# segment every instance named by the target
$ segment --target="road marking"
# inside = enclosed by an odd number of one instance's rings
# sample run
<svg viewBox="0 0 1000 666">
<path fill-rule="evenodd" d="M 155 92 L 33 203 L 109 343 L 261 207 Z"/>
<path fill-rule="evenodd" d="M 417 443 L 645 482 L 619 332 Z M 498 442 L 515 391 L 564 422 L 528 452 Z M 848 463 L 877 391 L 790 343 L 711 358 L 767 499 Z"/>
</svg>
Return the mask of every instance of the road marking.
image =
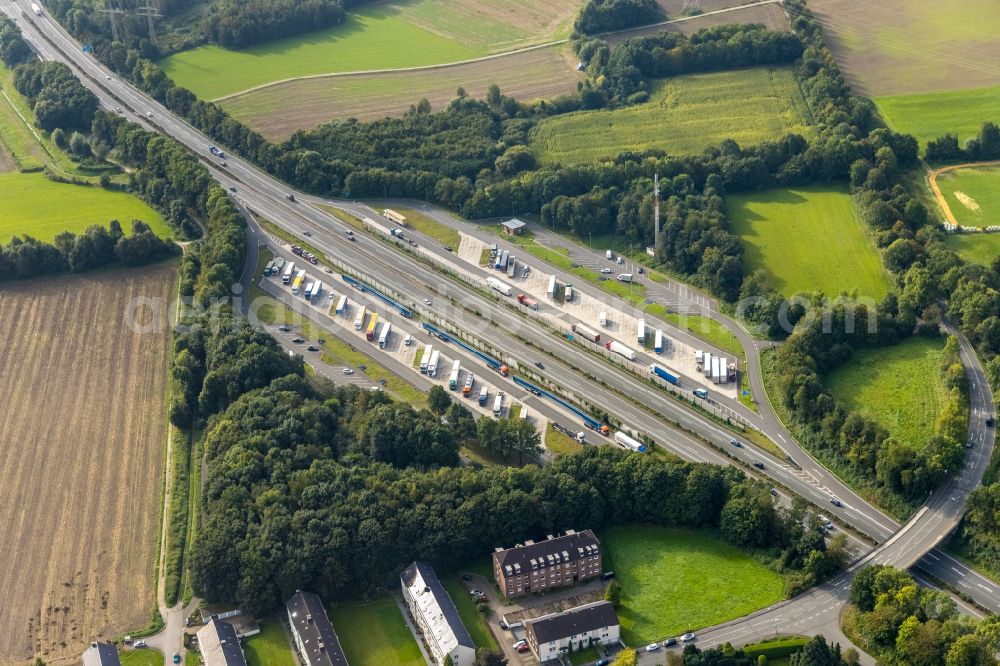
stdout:
<svg viewBox="0 0 1000 666">
<path fill-rule="evenodd" d="M 988 593 L 993 594 L 993 590 L 985 586 L 978 582 L 977 586 L 987 591 Z"/>
<path fill-rule="evenodd" d="M 926 555 L 929 557 L 937 561 L 941 559 L 938 556 L 931 552 L 930 552 Z"/>
<path fill-rule="evenodd" d="M 965 574 L 960 571 L 956 568 L 955 567 L 951 567 L 952 572 L 953 571 L 960 576 L 965 576 Z"/>
</svg>

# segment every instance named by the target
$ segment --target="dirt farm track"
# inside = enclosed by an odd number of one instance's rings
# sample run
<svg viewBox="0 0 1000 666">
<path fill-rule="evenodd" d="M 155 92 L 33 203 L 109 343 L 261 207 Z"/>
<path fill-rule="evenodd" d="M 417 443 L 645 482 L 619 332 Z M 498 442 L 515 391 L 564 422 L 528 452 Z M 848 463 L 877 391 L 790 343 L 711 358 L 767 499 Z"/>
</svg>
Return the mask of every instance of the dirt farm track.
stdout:
<svg viewBox="0 0 1000 666">
<path fill-rule="evenodd" d="M 162 266 L 0 284 L 0 395 L 0 594 L 0 664 L 26 663 L 39 656 L 49 663 L 77 663 L 88 642 L 148 625 L 154 602 L 154 571 L 166 431 L 165 406 L 169 336 L 168 313 L 175 286 L 173 266 Z M 162 300 L 160 309 L 140 308 L 139 322 L 158 320 L 157 332 L 135 332 L 125 325 L 125 313 L 138 296 Z"/>
</svg>

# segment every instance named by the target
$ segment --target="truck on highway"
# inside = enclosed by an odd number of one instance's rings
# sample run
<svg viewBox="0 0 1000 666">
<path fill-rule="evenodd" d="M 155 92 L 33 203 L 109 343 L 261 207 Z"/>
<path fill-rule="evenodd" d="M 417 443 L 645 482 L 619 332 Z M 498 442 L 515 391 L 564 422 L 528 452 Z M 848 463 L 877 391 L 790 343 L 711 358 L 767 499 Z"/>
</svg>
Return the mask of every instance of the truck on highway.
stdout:
<svg viewBox="0 0 1000 666">
<path fill-rule="evenodd" d="M 423 351 L 421 358 L 420 369 L 421 374 L 427 374 L 428 366 L 434 350 L 432 344 L 426 344 Z"/>
<path fill-rule="evenodd" d="M 282 279 L 283 284 L 290 284 L 295 270 L 295 266 L 294 262 L 289 262 L 285 268 Z"/>
<path fill-rule="evenodd" d="M 582 324 L 572 324 L 571 329 L 575 334 L 594 343 L 599 343 L 601 338 L 601 334 L 590 329 Z"/>
<path fill-rule="evenodd" d="M 378 312 L 373 312 L 370 320 L 366 330 L 366 339 L 370 342 L 375 341 L 376 328 L 378 324 Z"/>
<path fill-rule="evenodd" d="M 644 318 L 639 318 L 637 326 L 637 341 L 639 345 L 644 345 L 646 340 L 646 322 Z"/>
<path fill-rule="evenodd" d="M 614 434 L 614 439 L 617 444 L 623 448 L 638 452 L 645 452 L 647 447 L 639 441 L 620 431 L 616 431 Z"/>
<path fill-rule="evenodd" d="M 395 237 L 401 240 L 405 240 L 405 237 L 401 229 L 397 228 L 392 228 L 390 231 L 391 236 Z"/>
<path fill-rule="evenodd" d="M 663 335 L 662 330 L 656 330 L 654 337 L 654 352 L 660 355 L 663 351 Z"/>
<path fill-rule="evenodd" d="M 609 341 L 605 346 L 610 351 L 618 354 L 633 362 L 636 358 L 636 352 L 617 341 Z"/>
<path fill-rule="evenodd" d="M 299 293 L 302 288 L 305 281 L 306 275 L 306 270 L 300 270 L 296 275 L 292 285 L 292 293 L 296 295 Z"/>
<path fill-rule="evenodd" d="M 453 363 L 450 375 L 449 376 L 449 389 L 455 391 L 458 387 L 458 381 L 460 370 L 460 360 L 455 360 Z"/>
<path fill-rule="evenodd" d="M 680 385 L 679 377 L 656 364 L 652 364 L 649 366 L 651 374 L 652 374 L 673 385 Z"/>
<path fill-rule="evenodd" d="M 32 2 L 34 3 L 31 3 L 31 8 L 35 15 L 40 16 L 41 16 L 42 12 L 40 6 L 36 3 Z"/>
<path fill-rule="evenodd" d="M 503 391 L 499 391 L 494 400 L 493 407 L 493 413 L 495 417 L 499 417 L 502 414 L 504 393 Z"/>
<path fill-rule="evenodd" d="M 622 273 L 617 276 L 617 280 L 621 282 L 630 283 L 633 281 L 633 273 Z"/>
<path fill-rule="evenodd" d="M 475 381 L 475 377 L 472 372 L 467 373 L 463 389 L 463 395 L 470 395 L 473 389 Z"/>
<path fill-rule="evenodd" d="M 343 315 L 346 313 L 347 303 L 347 299 L 346 295 L 341 295 L 336 305 L 335 312 L 338 315 Z"/>
<path fill-rule="evenodd" d="M 525 294 L 518 294 L 517 299 L 518 303 L 532 310 L 538 310 L 538 303 L 533 299 Z"/>
<path fill-rule="evenodd" d="M 512 287 L 501 281 L 491 276 L 487 278 L 487 285 L 492 289 L 508 297 L 512 295 L 513 291 Z"/>
<path fill-rule="evenodd" d="M 564 290 L 564 302 L 568 303 L 573 301 L 574 292 L 573 289 L 573 284 L 567 283 Z"/>
<path fill-rule="evenodd" d="M 437 372 L 437 369 L 440 357 L 440 353 L 437 349 L 432 352 L 431 358 L 428 364 L 427 371 L 428 376 L 435 377 Z"/>
<path fill-rule="evenodd" d="M 388 341 L 391 330 L 391 322 L 384 322 L 381 327 L 378 338 L 379 349 L 385 349 Z"/>
<path fill-rule="evenodd" d="M 483 386 L 480 391 L 478 401 L 479 406 L 485 406 L 488 400 L 489 395 L 487 387 Z"/>
<path fill-rule="evenodd" d="M 356 315 L 354 322 L 354 328 L 357 330 L 361 330 L 364 325 L 367 312 L 366 306 L 361 305 Z"/>
<path fill-rule="evenodd" d="M 698 398 L 704 399 L 708 399 L 708 391 L 702 388 L 698 388 L 693 391 L 694 396 Z"/>
</svg>

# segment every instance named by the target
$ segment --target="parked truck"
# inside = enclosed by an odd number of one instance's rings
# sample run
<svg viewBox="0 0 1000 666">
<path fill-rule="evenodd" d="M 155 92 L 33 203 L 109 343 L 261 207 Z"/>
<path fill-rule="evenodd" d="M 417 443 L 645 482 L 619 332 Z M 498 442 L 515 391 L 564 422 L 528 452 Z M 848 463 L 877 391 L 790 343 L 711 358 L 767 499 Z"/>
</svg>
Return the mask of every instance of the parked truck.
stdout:
<svg viewBox="0 0 1000 666">
<path fill-rule="evenodd" d="M 421 358 L 420 369 L 421 374 L 427 374 L 429 362 L 433 354 L 433 346 L 430 344 L 426 344 L 424 348 Z"/>
<path fill-rule="evenodd" d="M 614 434 L 614 439 L 617 444 L 623 448 L 638 452 L 645 452 L 647 447 L 639 441 L 620 431 L 616 431 Z"/>
<path fill-rule="evenodd" d="M 487 283 L 489 287 L 505 296 L 511 296 L 513 292 L 513 288 L 501 281 L 491 276 L 487 278 Z"/>
<path fill-rule="evenodd" d="M 470 395 L 474 387 L 475 377 L 472 372 L 467 373 L 463 389 L 463 395 Z"/>
<path fill-rule="evenodd" d="M 605 346 L 610 351 L 618 354 L 633 362 L 636 358 L 636 352 L 617 341 L 609 341 Z"/>
<path fill-rule="evenodd" d="M 574 294 L 573 289 L 573 284 L 567 283 L 564 290 L 564 302 L 567 303 L 572 302 Z"/>
<path fill-rule="evenodd" d="M 279 257 L 274 260 L 273 274 L 277 275 L 283 272 L 286 262 L 284 258 Z"/>
<path fill-rule="evenodd" d="M 364 325 L 367 312 L 366 307 L 362 305 L 356 314 L 354 322 L 354 328 L 357 330 L 361 330 Z"/>
<path fill-rule="evenodd" d="M 646 322 L 644 318 L 639 318 L 637 326 L 637 341 L 640 346 L 644 345 L 646 340 Z"/>
<path fill-rule="evenodd" d="M 391 322 L 384 322 L 381 327 L 378 339 L 379 348 L 384 349 L 386 348 L 389 337 L 391 330 Z"/>
<path fill-rule="evenodd" d="M 449 378 L 449 389 L 455 391 L 458 387 L 458 381 L 460 370 L 460 360 L 455 360 L 453 363 L 451 372 Z"/>
<path fill-rule="evenodd" d="M 610 261 L 611 260 L 613 260 L 614 256 L 611 250 L 609 249 L 607 250 L 606 251 L 606 259 Z"/>
<path fill-rule="evenodd" d="M 480 391 L 478 399 L 478 404 L 481 406 L 486 406 L 489 396 L 487 387 L 483 386 Z"/>
<path fill-rule="evenodd" d="M 556 278 L 553 274 L 549 278 L 547 289 L 547 295 L 549 298 L 554 300 L 555 296 L 556 282 Z"/>
<path fill-rule="evenodd" d="M 588 340 L 594 343 L 599 343 L 601 337 L 600 333 L 594 331 L 583 325 L 584 324 L 572 324 L 571 327 L 572 331 L 578 336 Z"/>
<path fill-rule="evenodd" d="M 518 294 L 517 299 L 518 303 L 532 310 L 538 310 L 538 303 L 533 299 L 525 294 Z"/>
<path fill-rule="evenodd" d="M 287 285 L 291 283 L 295 270 L 295 266 L 294 262 L 289 262 L 285 268 L 282 279 L 282 283 Z"/>
<path fill-rule="evenodd" d="M 633 281 L 633 273 L 622 273 L 617 276 L 617 280 L 621 282 L 630 283 Z"/>
<path fill-rule="evenodd" d="M 341 295 L 337 302 L 335 310 L 336 315 L 342 316 L 346 313 L 347 303 L 347 299 L 346 295 Z"/>
<path fill-rule="evenodd" d="M 375 340 L 376 330 L 378 323 L 378 312 L 373 312 L 370 320 L 366 330 L 366 337 L 367 341 L 371 342 Z"/>
<path fill-rule="evenodd" d="M 507 268 L 507 276 L 513 279 L 517 270 L 517 262 L 515 257 L 511 256 L 508 261 Z"/>
<path fill-rule="evenodd" d="M 316 284 L 314 280 L 305 282 L 304 296 L 307 301 L 312 299 L 314 289 Z"/>
<path fill-rule="evenodd" d="M 662 330 L 656 330 L 654 337 L 654 352 L 657 354 L 661 354 L 663 351 L 663 335 Z"/>
<path fill-rule="evenodd" d="M 440 352 L 437 350 L 433 350 L 430 360 L 428 364 L 427 371 L 428 376 L 432 377 L 436 377 L 439 362 L 440 358 Z"/>
<path fill-rule="evenodd" d="M 712 369 L 712 354 L 709 352 L 704 352 L 702 358 L 702 371 L 705 377 L 711 377 Z"/>
<path fill-rule="evenodd" d="M 599 325 L 602 327 L 607 327 L 608 323 L 607 312 L 602 310 L 599 315 Z"/>
<path fill-rule="evenodd" d="M 303 287 L 303 284 L 305 280 L 306 274 L 306 270 L 300 270 L 297 274 L 292 284 L 292 293 L 296 295 L 300 292 Z"/>
<path fill-rule="evenodd" d="M 673 385 L 680 385 L 679 377 L 656 364 L 651 364 L 649 367 L 652 374 Z"/>
<path fill-rule="evenodd" d="M 504 391 L 499 391 L 494 400 L 493 407 L 493 412 L 494 416 L 499 418 L 502 412 L 503 406 Z"/>
</svg>

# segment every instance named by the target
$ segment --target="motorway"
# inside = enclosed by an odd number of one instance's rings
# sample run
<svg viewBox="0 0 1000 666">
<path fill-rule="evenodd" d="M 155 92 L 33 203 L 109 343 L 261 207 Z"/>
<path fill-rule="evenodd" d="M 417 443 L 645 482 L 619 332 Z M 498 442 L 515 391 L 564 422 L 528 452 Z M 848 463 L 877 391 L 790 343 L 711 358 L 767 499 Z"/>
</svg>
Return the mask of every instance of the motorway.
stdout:
<svg viewBox="0 0 1000 666">
<path fill-rule="evenodd" d="M 798 447 L 779 423 L 766 423 L 765 432 L 795 457 L 800 469 L 747 446 L 738 449 L 729 445 L 730 435 L 642 381 L 618 371 L 577 347 L 563 343 L 474 291 L 452 281 L 367 236 L 356 244 L 346 242 L 343 223 L 312 206 L 287 201 L 288 187 L 241 159 L 229 157 L 227 170 L 208 160 L 213 174 L 223 185 L 237 187 L 240 198 L 251 208 L 295 235 L 306 229 L 314 233 L 309 243 L 347 265 L 365 267 L 415 303 L 434 297 L 438 304 L 428 315 L 450 319 L 494 347 L 523 360 L 534 360 L 547 349 L 545 378 L 564 387 L 581 386 L 581 370 L 615 389 L 588 380 L 585 391 L 592 401 L 684 458 L 722 464 L 732 462 L 726 453 L 746 463 L 758 459 L 766 461 L 766 473 L 788 489 L 824 507 L 834 494 L 846 504 L 841 510 L 829 508 L 831 515 L 884 544 L 870 555 L 872 561 L 918 566 L 953 587 L 958 588 L 992 611 L 1000 610 L 1000 594 L 995 585 L 933 547 L 957 525 L 967 493 L 978 485 L 994 444 L 994 431 L 984 423 L 992 413 L 992 396 L 970 343 L 959 335 L 971 389 L 970 435 L 975 443 L 968 463 L 956 479 L 946 484 L 900 532 L 896 523 L 868 505 Z M 45 57 L 66 61 L 101 99 L 104 108 L 126 107 L 126 115 L 174 137 L 204 159 L 211 140 L 102 67 L 49 17 L 31 17 L 28 1 L 5 4 L 3 10 L 16 17 L 30 43 Z M 723 633 L 743 638 L 768 634 L 762 619 L 804 628 L 803 621 L 825 632 L 842 601 L 842 587 L 850 572 L 770 611 L 766 611 L 701 634 L 703 642 Z M 460 308 L 444 311 L 439 297 L 462 304 Z M 657 413 L 683 425 L 684 432 L 665 425 Z M 468 314 L 471 309 L 489 316 L 488 322 Z"/>
</svg>

